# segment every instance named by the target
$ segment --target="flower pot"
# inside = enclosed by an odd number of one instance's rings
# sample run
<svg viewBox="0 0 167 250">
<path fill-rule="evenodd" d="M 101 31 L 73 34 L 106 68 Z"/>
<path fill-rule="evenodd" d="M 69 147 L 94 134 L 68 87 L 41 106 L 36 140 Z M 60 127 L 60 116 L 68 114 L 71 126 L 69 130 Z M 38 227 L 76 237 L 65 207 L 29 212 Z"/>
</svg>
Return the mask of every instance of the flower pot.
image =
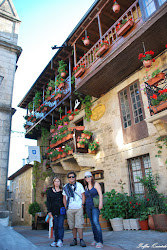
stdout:
<svg viewBox="0 0 167 250">
<path fill-rule="evenodd" d="M 75 78 L 79 78 L 85 71 L 85 68 L 81 68 L 74 74 Z"/>
<path fill-rule="evenodd" d="M 85 46 L 88 46 L 90 44 L 90 40 L 89 39 L 85 39 L 83 42 Z"/>
<path fill-rule="evenodd" d="M 139 221 L 139 224 L 141 228 L 141 230 L 148 230 L 149 229 L 148 224 L 148 220 L 142 220 L 144 221 Z"/>
<path fill-rule="evenodd" d="M 108 45 L 104 44 L 103 46 L 99 48 L 97 52 L 95 53 L 95 57 L 98 57 L 104 54 L 108 49 L 109 48 Z"/>
<path fill-rule="evenodd" d="M 52 87 L 51 86 L 47 88 L 49 89 L 47 90 L 52 91 Z"/>
<path fill-rule="evenodd" d="M 61 72 L 61 77 L 64 78 L 66 77 L 66 72 Z"/>
<path fill-rule="evenodd" d="M 96 154 L 96 150 L 90 151 L 92 150 L 88 149 L 88 153 L 91 154 Z"/>
<path fill-rule="evenodd" d="M 69 134 L 66 136 L 66 140 L 68 140 L 73 138 L 73 134 Z"/>
<path fill-rule="evenodd" d="M 113 229 L 113 231 L 122 231 L 123 229 L 123 218 L 112 218 L 114 219 L 110 219 L 110 222 Z"/>
<path fill-rule="evenodd" d="M 33 118 L 31 122 L 35 122 L 36 120 L 36 118 Z"/>
<path fill-rule="evenodd" d="M 51 100 L 51 96 L 50 96 L 46 98 L 46 101 L 50 101 Z"/>
<path fill-rule="evenodd" d="M 63 158 L 67 156 L 67 155 L 64 151 L 61 156 L 61 158 Z"/>
<path fill-rule="evenodd" d="M 131 230 L 130 221 L 129 219 L 123 219 L 123 224 L 124 230 Z"/>
<path fill-rule="evenodd" d="M 75 129 L 79 131 L 81 131 L 85 129 L 85 126 L 76 126 Z"/>
<path fill-rule="evenodd" d="M 85 148 L 85 145 L 83 144 L 77 143 L 77 147 L 80 148 Z"/>
<path fill-rule="evenodd" d="M 152 78 L 146 82 L 151 86 L 153 86 L 158 83 L 162 80 L 165 79 L 165 73 L 162 72 L 158 74 L 153 78 Z"/>
<path fill-rule="evenodd" d="M 152 109 L 155 114 L 167 108 L 167 101 L 161 101 L 158 105 L 154 106 L 151 106 Z"/>
<path fill-rule="evenodd" d="M 64 88 L 64 82 L 61 82 L 58 86 L 58 87 L 60 90 L 63 86 Z"/>
<path fill-rule="evenodd" d="M 133 25 L 135 23 L 131 20 L 128 20 L 117 32 L 118 37 L 119 36 L 123 36 Z"/>
<path fill-rule="evenodd" d="M 118 4 L 114 4 L 113 7 L 112 7 L 114 12 L 117 13 L 120 11 L 120 5 Z"/>
<path fill-rule="evenodd" d="M 140 219 L 129 219 L 130 221 L 130 225 L 132 230 L 139 230 L 140 229 L 139 220 Z"/>
<path fill-rule="evenodd" d="M 54 133 L 55 131 L 55 129 L 50 129 L 50 133 Z"/>
<path fill-rule="evenodd" d="M 154 226 L 155 224 L 155 230 L 162 231 L 164 232 L 167 231 L 167 215 L 165 214 L 156 214 L 151 216 L 153 216 Z"/>
<path fill-rule="evenodd" d="M 74 118 L 74 117 L 75 116 L 71 115 L 68 117 L 71 122 Z"/>
<path fill-rule="evenodd" d="M 44 113 L 46 110 L 47 112 L 47 107 L 44 107 L 42 111 Z"/>
<path fill-rule="evenodd" d="M 61 94 L 57 94 L 54 98 L 54 100 L 56 100 L 60 98 L 61 98 Z"/>
<path fill-rule="evenodd" d="M 52 161 L 56 161 L 58 158 L 56 157 L 58 156 L 54 157 L 50 160 Z"/>
<path fill-rule="evenodd" d="M 31 119 L 31 117 L 29 117 L 28 116 L 27 121 L 30 121 Z"/>
<path fill-rule="evenodd" d="M 68 122 L 63 122 L 63 125 L 66 126 L 68 125 Z"/>
<path fill-rule="evenodd" d="M 151 67 L 152 63 L 152 60 L 149 60 L 145 61 L 144 59 L 143 64 L 143 66 L 147 68 Z"/>
<path fill-rule="evenodd" d="M 148 225 L 151 230 L 155 230 L 155 227 L 152 215 L 148 215 Z"/>
<path fill-rule="evenodd" d="M 73 150 L 69 150 L 67 154 L 69 155 L 73 153 Z"/>
</svg>

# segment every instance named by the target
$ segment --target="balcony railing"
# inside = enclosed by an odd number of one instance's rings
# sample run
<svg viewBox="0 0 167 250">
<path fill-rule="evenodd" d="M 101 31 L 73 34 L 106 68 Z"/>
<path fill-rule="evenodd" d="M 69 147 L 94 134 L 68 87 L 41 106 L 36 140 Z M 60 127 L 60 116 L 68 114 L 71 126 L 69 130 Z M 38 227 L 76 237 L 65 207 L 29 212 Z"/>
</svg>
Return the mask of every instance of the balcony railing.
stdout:
<svg viewBox="0 0 167 250">
<path fill-rule="evenodd" d="M 85 63 L 85 68 L 87 68 L 91 66 L 94 62 L 98 60 L 98 59 L 95 55 L 95 50 L 97 50 L 100 46 L 101 43 L 106 40 L 109 42 L 109 50 L 120 38 L 117 34 L 117 28 L 118 24 L 122 22 L 122 20 L 124 20 L 126 19 L 127 21 L 131 19 L 133 22 L 133 26 L 134 26 L 140 21 L 141 17 L 141 13 L 139 5 L 139 1 L 138 0 L 133 3 L 133 4 L 108 30 L 102 37 L 103 38 L 99 39 L 91 49 L 77 62 L 77 65 L 81 66 L 81 64 Z"/>
<path fill-rule="evenodd" d="M 151 100 L 156 99 L 161 95 L 165 94 L 165 92 L 167 88 L 167 69 L 166 69 L 161 72 L 165 74 L 164 79 L 160 80 L 159 81 L 158 83 L 154 83 L 154 84 L 150 86 L 149 82 L 147 80 L 145 83 L 146 92 L 148 99 L 149 108 L 151 116 L 156 114 L 162 111 L 163 110 L 167 109 L 167 100 L 162 101 L 156 105 L 153 106 L 151 102 Z"/>
</svg>

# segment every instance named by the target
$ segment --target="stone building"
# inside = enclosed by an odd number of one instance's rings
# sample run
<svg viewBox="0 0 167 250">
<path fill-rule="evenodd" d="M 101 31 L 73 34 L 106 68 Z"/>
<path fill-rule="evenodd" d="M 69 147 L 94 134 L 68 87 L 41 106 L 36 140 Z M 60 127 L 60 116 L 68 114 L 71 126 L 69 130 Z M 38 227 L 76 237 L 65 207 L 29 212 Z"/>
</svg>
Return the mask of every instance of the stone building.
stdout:
<svg viewBox="0 0 167 250">
<path fill-rule="evenodd" d="M 14 79 L 16 68 L 16 64 L 22 50 L 17 44 L 18 36 L 18 30 L 20 23 L 20 21 L 13 4 L 11 0 L 0 1 L 0 92 L 1 96 L 0 103 L 0 191 L 1 189 L 0 196 L 0 209 L 5 210 L 5 200 L 7 179 L 8 167 L 9 152 L 10 140 L 11 122 L 12 116 L 16 110 L 12 108 L 12 99 L 13 91 Z"/>
<path fill-rule="evenodd" d="M 9 177 L 8 179 L 10 182 L 10 186 L 11 198 L 8 199 L 8 206 L 10 213 L 10 218 L 12 222 L 12 225 L 31 225 L 32 221 L 32 216 L 28 213 L 28 209 L 31 202 L 32 204 L 33 196 L 33 177 L 32 173 L 33 165 L 29 164 L 26 164 L 20 169 Z"/>
<path fill-rule="evenodd" d="M 145 176 L 150 169 L 154 174 L 158 172 L 160 179 L 158 190 L 166 195 L 167 191 L 166 180 L 167 176 L 165 163 L 167 151 L 164 145 L 160 157 L 155 157 L 158 151 L 156 144 L 157 138 L 161 136 L 160 144 L 167 135 L 167 101 L 162 102 L 158 105 L 153 105 L 151 96 L 159 95 L 167 89 L 166 75 L 167 71 L 167 50 L 165 46 L 166 42 L 167 5 L 167 1 L 151 0 L 148 5 L 145 0 L 136 1 L 132 0 L 121 1 L 121 10 L 117 13 L 112 11 L 113 1 L 96 0 L 88 11 L 68 37 L 62 46 L 47 65 L 18 106 L 27 110 L 26 125 L 26 138 L 38 139 L 38 146 L 42 137 L 41 127 L 50 132 L 50 124 L 54 125 L 57 119 L 55 129 L 57 134 L 52 133 L 48 137 L 49 155 L 47 149 L 41 148 L 41 155 L 47 159 L 45 166 L 52 168 L 56 175 L 60 175 L 64 184 L 67 180 L 66 175 L 69 170 L 76 170 L 78 181 L 83 182 L 84 172 L 88 170 L 92 172 L 96 180 L 101 183 L 104 191 L 109 191 L 113 188 L 120 192 L 120 178 L 125 184 L 125 191 L 129 193 L 144 194 L 144 189 L 136 177 Z M 99 148 L 95 154 L 89 154 L 87 146 L 82 149 L 78 144 L 83 129 L 93 132 L 92 139 L 96 139 L 99 143 Z M 70 136 L 64 136 L 64 132 L 58 126 L 67 114 L 67 110 L 74 112 L 76 106 L 79 112 L 72 117 L 68 125 L 68 130 L 72 131 Z M 149 60 L 152 65 L 146 68 L 138 57 L 141 52 L 145 55 L 145 51 L 153 51 L 152 55 L 156 61 Z M 148 81 L 150 76 L 157 68 L 163 72 L 163 79 L 151 87 Z M 66 75 L 64 81 L 60 75 L 60 59 L 66 63 Z M 64 154 L 64 148 L 68 144 L 74 151 L 70 154 Z M 50 80 L 56 83 L 50 93 L 47 85 Z M 57 99 L 57 85 L 63 95 Z M 88 34 L 89 43 L 86 47 L 82 41 L 86 39 Z M 88 120 L 90 114 L 89 109 L 90 102 L 92 115 Z M 60 89 L 59 83 L 65 83 Z M 39 98 L 40 91 L 43 98 Z M 61 106 L 62 113 L 58 112 Z M 48 156 L 54 153 L 55 157 Z M 92 97 L 91 102 L 88 96 Z M 76 91 L 81 95 L 76 95 Z"/>
</svg>

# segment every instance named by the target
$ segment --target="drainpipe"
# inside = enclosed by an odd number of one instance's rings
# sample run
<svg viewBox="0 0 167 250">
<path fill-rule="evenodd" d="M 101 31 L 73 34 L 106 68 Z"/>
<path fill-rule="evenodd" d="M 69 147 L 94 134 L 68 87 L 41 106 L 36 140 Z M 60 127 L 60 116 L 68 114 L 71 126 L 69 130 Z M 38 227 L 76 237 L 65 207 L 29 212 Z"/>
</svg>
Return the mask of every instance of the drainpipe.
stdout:
<svg viewBox="0 0 167 250">
<path fill-rule="evenodd" d="M 102 30 L 101 26 L 100 15 L 99 14 L 97 15 L 98 23 L 99 31 L 100 39 L 101 41 L 102 35 Z"/>
</svg>

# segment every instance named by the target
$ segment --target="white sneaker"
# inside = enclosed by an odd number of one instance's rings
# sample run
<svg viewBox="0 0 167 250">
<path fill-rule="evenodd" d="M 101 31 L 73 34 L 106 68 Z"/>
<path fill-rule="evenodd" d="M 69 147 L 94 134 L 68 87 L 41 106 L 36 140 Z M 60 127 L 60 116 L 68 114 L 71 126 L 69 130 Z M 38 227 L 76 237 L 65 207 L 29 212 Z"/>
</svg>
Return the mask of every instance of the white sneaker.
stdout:
<svg viewBox="0 0 167 250">
<path fill-rule="evenodd" d="M 99 241 L 96 245 L 96 248 L 103 248 L 103 244 L 100 242 Z"/>
<path fill-rule="evenodd" d="M 56 247 L 58 245 L 56 244 L 58 243 L 54 242 L 49 245 L 52 247 Z"/>
<path fill-rule="evenodd" d="M 57 247 L 62 247 L 63 246 L 63 242 L 59 239 L 57 243 Z"/>
<path fill-rule="evenodd" d="M 94 246 L 95 246 L 97 242 L 95 240 L 89 245 Z"/>
</svg>

